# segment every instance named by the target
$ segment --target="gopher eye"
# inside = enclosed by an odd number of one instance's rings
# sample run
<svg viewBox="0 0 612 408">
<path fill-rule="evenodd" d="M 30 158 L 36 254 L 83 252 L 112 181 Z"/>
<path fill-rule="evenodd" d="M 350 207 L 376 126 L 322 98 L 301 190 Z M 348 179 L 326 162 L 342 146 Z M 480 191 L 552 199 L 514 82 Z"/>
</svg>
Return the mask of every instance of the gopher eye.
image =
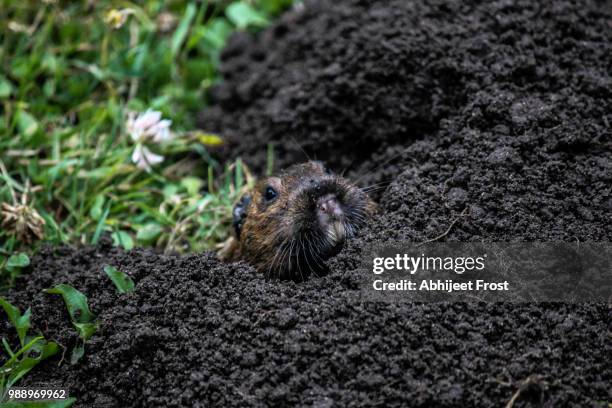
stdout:
<svg viewBox="0 0 612 408">
<path fill-rule="evenodd" d="M 333 173 L 328 167 L 324 167 L 323 169 L 324 173 L 328 175 L 332 175 Z"/>
<path fill-rule="evenodd" d="M 269 186 L 267 186 L 265 192 L 264 197 L 266 201 L 270 202 L 274 200 L 277 196 L 277 193 L 275 189 Z"/>
</svg>

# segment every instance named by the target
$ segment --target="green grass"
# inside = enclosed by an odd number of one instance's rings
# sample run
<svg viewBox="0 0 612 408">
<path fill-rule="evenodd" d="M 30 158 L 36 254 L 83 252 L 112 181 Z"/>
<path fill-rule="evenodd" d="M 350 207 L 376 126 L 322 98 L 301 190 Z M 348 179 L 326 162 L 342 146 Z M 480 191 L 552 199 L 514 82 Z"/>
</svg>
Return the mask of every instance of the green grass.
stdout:
<svg viewBox="0 0 612 408">
<path fill-rule="evenodd" d="M 55 342 L 46 340 L 42 335 L 34 336 L 29 333 L 31 312 L 29 308 L 22 316 L 18 308 L 8 302 L 4 298 L 0 297 L 0 305 L 4 312 L 0 312 L 0 314 L 5 314 L 8 319 L 17 332 L 18 344 L 14 350 L 6 337 L 1 338 L 2 346 L 2 353 L 7 355 L 1 360 L 2 364 L 0 367 L 0 403 L 6 399 L 9 389 L 28 373 L 32 369 L 42 361 L 58 353 L 60 347 Z"/>
<path fill-rule="evenodd" d="M 228 236 L 230 208 L 252 177 L 240 162 L 223 166 L 211 159 L 210 148 L 223 140 L 223 135 L 207 135 L 195 130 L 194 115 L 206 106 L 206 91 L 220 79 L 218 75 L 219 54 L 229 35 L 236 30 L 259 30 L 289 5 L 293 0 L 211 1 L 66 1 L 0 0 L 0 168 L 0 202 L 5 204 L 0 216 L 7 221 L 0 229 L 0 286 L 10 284 L 19 268 L 7 268 L 8 258 L 18 252 L 32 253 L 41 242 L 95 244 L 103 234 L 111 234 L 115 243 L 128 249 L 134 246 L 154 246 L 167 251 L 199 251 L 212 248 Z M 165 158 L 149 172 L 136 167 L 130 158 L 136 146 L 126 126 L 128 112 L 144 112 L 149 109 L 161 111 L 163 119 L 171 119 L 174 138 L 166 143 L 147 143 L 148 149 Z M 30 227 L 19 225 L 15 221 L 30 221 Z"/>
<path fill-rule="evenodd" d="M 118 270 L 114 267 L 110 265 L 106 265 L 103 270 L 112 281 L 116 288 L 118 292 L 123 294 L 133 292 L 135 287 L 135 283 L 128 275 L 123 272 Z"/>
<path fill-rule="evenodd" d="M 87 299 L 85 295 L 70 285 L 64 284 L 59 284 L 54 287 L 43 291 L 48 294 L 62 295 L 73 325 L 77 331 L 81 342 L 75 346 L 72 352 L 71 363 L 74 364 L 85 354 L 85 344 L 98 329 L 98 323 L 94 315 L 89 308 Z"/>
</svg>

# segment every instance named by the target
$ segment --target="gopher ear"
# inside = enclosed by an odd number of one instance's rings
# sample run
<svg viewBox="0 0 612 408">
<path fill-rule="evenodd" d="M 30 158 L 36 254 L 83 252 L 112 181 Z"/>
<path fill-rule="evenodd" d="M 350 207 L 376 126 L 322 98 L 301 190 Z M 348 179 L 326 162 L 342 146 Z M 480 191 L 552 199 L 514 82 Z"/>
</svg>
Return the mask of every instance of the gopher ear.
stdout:
<svg viewBox="0 0 612 408">
<path fill-rule="evenodd" d="M 247 209 L 251 201 L 251 198 L 248 194 L 243 196 L 238 203 L 234 206 L 232 214 L 233 216 L 233 224 L 237 240 L 240 239 L 240 234 L 243 223 L 244 224 L 247 214 Z"/>
</svg>

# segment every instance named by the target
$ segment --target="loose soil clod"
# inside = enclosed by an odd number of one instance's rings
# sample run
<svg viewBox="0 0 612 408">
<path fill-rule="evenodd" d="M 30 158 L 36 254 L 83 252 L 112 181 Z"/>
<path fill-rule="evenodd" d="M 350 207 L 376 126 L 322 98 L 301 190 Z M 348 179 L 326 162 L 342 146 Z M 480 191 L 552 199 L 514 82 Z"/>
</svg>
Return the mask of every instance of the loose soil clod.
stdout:
<svg viewBox="0 0 612 408">
<path fill-rule="evenodd" d="M 355 296 L 358 256 L 370 242 L 393 239 L 546 241 L 606 241 L 612 239 L 612 79 L 612 14 L 609 2 L 528 2 L 366 1 L 306 2 L 304 10 L 287 13 L 279 23 L 257 36 L 236 35 L 223 54 L 225 82 L 213 91 L 214 107 L 201 115 L 202 126 L 230 138 L 227 154 L 242 155 L 257 169 L 264 169 L 266 144 L 275 143 L 279 166 L 306 159 L 291 136 L 313 157 L 326 160 L 337 170 L 349 167 L 349 175 L 367 185 L 393 180 L 378 198 L 384 214 L 330 262 L 331 274 L 299 284 L 267 281 L 246 264 L 220 264 L 211 253 L 181 257 L 162 256 L 143 249 L 125 253 L 105 243 L 96 248 L 48 249 L 37 256 L 10 296 L 21 307 L 32 304 L 35 327 L 70 348 L 77 341 L 62 303 L 39 292 L 56 283 L 69 283 L 86 294 L 101 324 L 79 365 L 58 367 L 59 356 L 38 367 L 25 384 L 51 384 L 70 388 L 81 406 L 506 406 L 602 406 L 612 401 L 611 310 L 607 304 L 384 304 L 365 302 Z M 136 282 L 135 292 L 120 296 L 102 270 L 107 263 L 128 274 Z M 548 385 L 534 393 L 527 389 L 515 398 L 518 383 L 532 377 Z"/>
</svg>

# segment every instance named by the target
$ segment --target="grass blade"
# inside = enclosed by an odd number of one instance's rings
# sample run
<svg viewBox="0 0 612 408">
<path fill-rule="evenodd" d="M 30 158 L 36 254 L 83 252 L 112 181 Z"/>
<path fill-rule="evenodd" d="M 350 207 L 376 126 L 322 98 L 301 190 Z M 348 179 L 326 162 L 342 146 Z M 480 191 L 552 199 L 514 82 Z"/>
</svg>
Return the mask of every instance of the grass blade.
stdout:
<svg viewBox="0 0 612 408">
<path fill-rule="evenodd" d="M 135 285 L 132 279 L 126 274 L 118 270 L 112 266 L 108 265 L 104 267 L 104 271 L 109 277 L 112 281 L 116 287 L 119 293 L 128 293 L 133 291 Z"/>
<path fill-rule="evenodd" d="M 45 293 L 54 294 L 58 294 L 62 296 L 67 308 L 73 324 L 77 329 L 81 338 L 86 341 L 94 334 L 97 328 L 97 323 L 94 322 L 95 317 L 88 307 L 86 295 L 69 285 L 63 284 L 59 284 L 53 288 L 44 290 Z"/>
<path fill-rule="evenodd" d="M 171 53 L 174 58 L 178 53 L 187 35 L 188 31 L 195 16 L 196 12 L 196 7 L 194 3 L 189 3 L 184 15 L 172 38 L 171 47 Z"/>
</svg>

